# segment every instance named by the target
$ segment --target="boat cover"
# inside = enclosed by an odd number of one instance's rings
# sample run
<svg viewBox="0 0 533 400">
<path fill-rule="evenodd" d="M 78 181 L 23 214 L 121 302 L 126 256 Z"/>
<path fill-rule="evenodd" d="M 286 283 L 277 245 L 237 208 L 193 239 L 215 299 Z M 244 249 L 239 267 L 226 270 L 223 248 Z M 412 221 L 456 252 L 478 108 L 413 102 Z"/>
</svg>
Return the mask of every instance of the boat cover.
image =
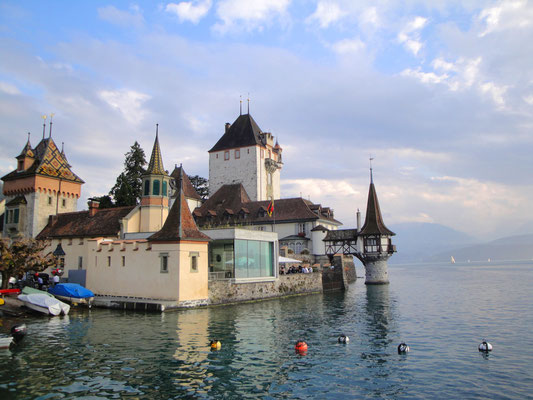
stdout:
<svg viewBox="0 0 533 400">
<path fill-rule="evenodd" d="M 22 294 L 28 295 L 29 294 L 44 294 L 48 296 L 53 297 L 53 295 L 48 293 L 48 292 L 33 288 L 29 286 L 25 286 L 22 290 Z"/>
<path fill-rule="evenodd" d="M 58 283 L 53 287 L 49 288 L 49 292 L 54 295 L 67 297 L 74 298 L 87 298 L 94 297 L 94 293 L 88 289 L 78 284 L 72 283 Z"/>
<path fill-rule="evenodd" d="M 27 294 L 29 295 L 22 294 L 18 296 L 18 299 L 24 302 L 29 303 L 47 310 L 49 314 L 54 315 L 59 315 L 63 311 L 65 315 L 68 314 L 68 310 L 63 310 L 62 307 L 63 303 L 53 297 L 49 297 L 48 295 L 35 293 L 36 294 Z"/>
</svg>

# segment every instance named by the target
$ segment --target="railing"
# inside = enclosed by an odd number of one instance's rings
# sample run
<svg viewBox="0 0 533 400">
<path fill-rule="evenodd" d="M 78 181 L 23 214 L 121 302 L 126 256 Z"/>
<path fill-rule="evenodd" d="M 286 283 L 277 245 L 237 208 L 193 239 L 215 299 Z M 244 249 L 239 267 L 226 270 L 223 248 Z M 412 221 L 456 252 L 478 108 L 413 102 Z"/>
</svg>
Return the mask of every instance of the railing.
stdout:
<svg viewBox="0 0 533 400">
<path fill-rule="evenodd" d="M 209 272 L 208 279 L 209 281 L 222 280 L 226 280 L 233 279 L 233 273 L 230 271 L 217 271 L 215 272 Z"/>
</svg>

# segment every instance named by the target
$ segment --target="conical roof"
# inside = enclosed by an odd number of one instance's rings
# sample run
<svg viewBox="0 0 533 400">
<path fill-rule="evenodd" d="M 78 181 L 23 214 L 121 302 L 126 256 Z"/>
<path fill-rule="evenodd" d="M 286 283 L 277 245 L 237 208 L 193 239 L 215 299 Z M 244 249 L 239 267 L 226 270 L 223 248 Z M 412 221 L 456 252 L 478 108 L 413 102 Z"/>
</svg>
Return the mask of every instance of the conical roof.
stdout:
<svg viewBox="0 0 533 400">
<path fill-rule="evenodd" d="M 28 157 L 34 157 L 34 153 L 32 149 L 29 136 L 26 144 L 17 158 L 17 159 L 23 157 L 21 158 Z"/>
<path fill-rule="evenodd" d="M 182 165 L 176 166 L 170 176 L 175 179 L 176 185 L 177 185 L 181 175 L 183 186 L 183 192 L 186 197 L 191 198 L 198 200 L 202 200 L 201 196 L 197 192 L 190 180 L 188 176 L 183 169 Z"/>
<path fill-rule="evenodd" d="M 178 187 L 178 195 L 161 230 L 155 233 L 148 238 L 149 241 L 165 241 L 176 242 L 184 240 L 203 241 L 207 241 L 211 240 L 208 236 L 199 231 L 190 211 L 183 192 L 183 171 L 177 183 Z"/>
<path fill-rule="evenodd" d="M 250 114 L 243 114 L 238 117 L 225 133 L 218 141 L 213 148 L 208 151 L 211 152 L 240 147 L 257 145 L 264 146 L 260 136 L 262 132 L 257 124 Z"/>
<path fill-rule="evenodd" d="M 395 233 L 389 230 L 385 225 L 383 221 L 377 195 L 374 184 L 371 180 L 369 190 L 365 222 L 359 234 L 360 235 L 376 235 L 376 234 L 393 236 Z"/>
<path fill-rule="evenodd" d="M 158 134 L 156 131 L 156 136 L 151 156 L 149 164 L 145 174 L 148 175 L 152 174 L 155 175 L 167 175 L 163 166 L 163 164 L 160 147 L 158 139 Z"/>
</svg>

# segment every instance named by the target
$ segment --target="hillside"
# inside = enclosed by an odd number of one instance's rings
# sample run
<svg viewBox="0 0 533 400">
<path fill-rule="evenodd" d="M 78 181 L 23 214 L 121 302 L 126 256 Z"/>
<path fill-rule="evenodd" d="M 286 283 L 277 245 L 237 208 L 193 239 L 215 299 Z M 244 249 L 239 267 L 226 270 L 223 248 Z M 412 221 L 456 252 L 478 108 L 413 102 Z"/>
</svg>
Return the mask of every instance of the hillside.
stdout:
<svg viewBox="0 0 533 400">
<path fill-rule="evenodd" d="M 449 249 L 453 249 L 476 243 L 474 238 L 464 233 L 439 224 L 425 223 L 402 223 L 389 226 L 389 228 L 397 234 L 392 239 L 398 250 L 389 260 L 389 263 L 393 263 L 424 262 L 433 255 L 447 252 Z"/>
<path fill-rule="evenodd" d="M 533 234 L 520 235 L 505 237 L 486 243 L 451 249 L 447 251 L 437 253 L 425 260 L 429 262 L 444 262 L 449 261 L 451 256 L 455 257 L 456 262 L 481 261 L 485 261 L 489 259 L 492 261 L 517 260 L 533 260 Z"/>
</svg>

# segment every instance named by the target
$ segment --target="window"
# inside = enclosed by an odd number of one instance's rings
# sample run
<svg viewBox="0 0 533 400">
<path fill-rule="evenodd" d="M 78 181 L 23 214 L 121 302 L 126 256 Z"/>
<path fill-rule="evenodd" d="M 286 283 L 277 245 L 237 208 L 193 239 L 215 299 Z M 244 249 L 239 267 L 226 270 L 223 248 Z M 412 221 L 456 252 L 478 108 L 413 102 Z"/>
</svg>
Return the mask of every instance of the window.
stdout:
<svg viewBox="0 0 533 400">
<path fill-rule="evenodd" d="M 218 159 L 218 154 L 216 154 L 216 158 Z"/>
<path fill-rule="evenodd" d="M 82 269 L 83 267 L 83 258 L 84 257 L 80 256 L 78 258 L 78 269 Z"/>
<path fill-rule="evenodd" d="M 122 256 L 122 267 L 125 267 L 125 256 Z"/>
<path fill-rule="evenodd" d="M 274 270 L 273 243 L 269 242 L 250 240 L 235 240 L 235 278 L 247 278 L 270 277 L 274 277 Z"/>
<path fill-rule="evenodd" d="M 66 207 L 66 199 L 62 199 L 62 206 L 63 208 Z"/>
<path fill-rule="evenodd" d="M 235 159 L 239 159 L 240 157 L 240 149 L 236 149 L 235 152 Z"/>
<path fill-rule="evenodd" d="M 229 160 L 230 158 L 230 156 L 229 151 L 225 151 L 224 154 L 224 160 Z"/>
<path fill-rule="evenodd" d="M 149 180 L 146 180 L 144 183 L 144 195 L 147 196 L 149 195 L 150 188 L 150 184 Z"/>
<path fill-rule="evenodd" d="M 198 261 L 199 253 L 197 252 L 191 252 L 189 253 L 190 261 L 190 272 L 198 272 Z"/>
<path fill-rule="evenodd" d="M 17 208 L 13 210 L 14 212 L 13 223 L 18 223 L 19 221 L 19 209 Z"/>
<path fill-rule="evenodd" d="M 24 170 L 23 169 L 23 160 L 19 160 L 18 163 L 18 171 Z"/>
<path fill-rule="evenodd" d="M 111 267 L 111 256 L 109 256 L 107 257 L 108 261 L 107 259 L 108 263 L 108 267 Z"/>
<path fill-rule="evenodd" d="M 250 150 L 251 149 L 247 149 L 247 154 L 249 154 Z"/>
<path fill-rule="evenodd" d="M 167 181 L 164 180 L 162 183 L 162 196 L 167 196 Z"/>
<path fill-rule="evenodd" d="M 301 234 L 305 235 L 306 233 L 306 224 L 304 223 L 299 223 L 298 226 L 298 232 L 296 233 Z"/>
<path fill-rule="evenodd" d="M 160 257 L 160 272 L 163 273 L 168 273 L 168 253 L 161 253 L 159 257 Z"/>
<path fill-rule="evenodd" d="M 52 203 L 52 197 L 50 196 L 48 196 L 48 205 L 51 205 Z"/>
<path fill-rule="evenodd" d="M 160 181 L 158 180 L 154 180 L 153 185 L 153 195 L 159 195 L 160 193 Z"/>
</svg>

